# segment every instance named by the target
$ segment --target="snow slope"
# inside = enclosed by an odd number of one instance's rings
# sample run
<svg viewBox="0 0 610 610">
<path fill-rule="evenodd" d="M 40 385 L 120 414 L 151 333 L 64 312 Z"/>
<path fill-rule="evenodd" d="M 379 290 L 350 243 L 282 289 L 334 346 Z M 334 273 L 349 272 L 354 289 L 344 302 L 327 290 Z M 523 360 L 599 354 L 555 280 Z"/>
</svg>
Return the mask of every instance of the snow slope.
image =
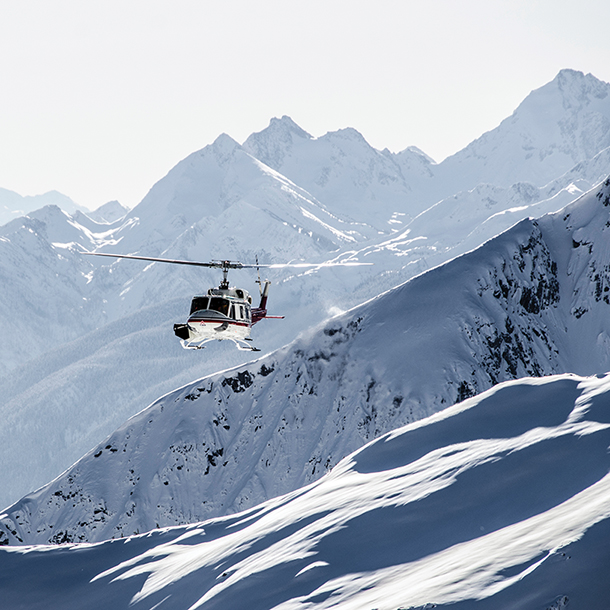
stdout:
<svg viewBox="0 0 610 610">
<path fill-rule="evenodd" d="M 437 175 L 440 180 L 450 180 L 452 192 L 472 188 L 479 183 L 491 183 L 497 186 L 508 187 L 515 182 L 528 182 L 538 186 L 543 186 L 568 170 L 576 164 L 592 157 L 610 146 L 610 84 L 598 80 L 593 75 L 571 70 L 561 70 L 553 81 L 534 91 L 521 103 L 514 113 L 493 130 L 484 134 L 461 151 L 445 160 L 438 166 Z"/>
<path fill-rule="evenodd" d="M 37 543 L 71 541 L 96 541 L 238 511 L 316 480 L 349 453 L 378 436 L 510 379 L 571 371 L 588 375 L 610 369 L 610 186 L 610 180 L 559 213 L 536 220 L 527 219 L 472 252 L 432 270 L 324 324 L 284 348 L 247 365 L 213 375 L 169 393 L 129 421 L 56 480 L 7 509 L 5 524 L 11 543 Z"/>
<path fill-rule="evenodd" d="M 356 610 L 414 608 L 557 610 L 567 607 L 606 610 L 610 602 L 610 553 L 607 543 L 610 527 L 610 376 L 585 378 L 564 375 L 542 379 L 525 379 L 504 383 L 481 395 L 381 437 L 341 461 L 328 475 L 303 488 L 230 517 L 94 545 L 82 544 L 53 547 L 0 547 L 0 592 L 4 608 L 55 609 L 89 608 L 206 609 L 247 607 L 252 610 L 321 610 L 335 608 Z"/>
</svg>

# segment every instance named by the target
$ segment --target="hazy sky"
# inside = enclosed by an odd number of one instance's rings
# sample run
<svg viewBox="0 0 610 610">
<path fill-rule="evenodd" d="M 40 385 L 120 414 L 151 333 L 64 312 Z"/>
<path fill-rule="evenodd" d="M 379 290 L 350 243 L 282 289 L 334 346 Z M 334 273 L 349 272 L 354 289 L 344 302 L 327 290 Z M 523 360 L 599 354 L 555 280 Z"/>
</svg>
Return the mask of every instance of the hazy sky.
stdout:
<svg viewBox="0 0 610 610">
<path fill-rule="evenodd" d="M 414 144 L 439 162 L 508 117 L 529 92 L 553 79 L 561 68 L 574 68 L 610 82 L 609 0 L 311 0 L 0 0 L 0 186 L 28 196 L 56 189 L 92 209 L 113 198 L 133 207 L 153 184 L 186 155 L 209 144 L 223 131 L 241 143 L 251 133 L 266 128 L 271 117 L 287 114 L 314 137 L 347 126 L 356 128 L 375 148 L 398 151 Z"/>
</svg>

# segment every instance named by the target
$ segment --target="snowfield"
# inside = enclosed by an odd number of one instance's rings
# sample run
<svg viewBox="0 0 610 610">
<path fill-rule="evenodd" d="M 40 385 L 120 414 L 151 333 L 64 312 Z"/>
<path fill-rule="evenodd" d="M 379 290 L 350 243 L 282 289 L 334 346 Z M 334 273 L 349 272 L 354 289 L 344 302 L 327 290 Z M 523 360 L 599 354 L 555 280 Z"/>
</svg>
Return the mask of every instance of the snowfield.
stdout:
<svg viewBox="0 0 610 610">
<path fill-rule="evenodd" d="M 610 600 L 610 554 L 607 547 L 610 524 L 610 376 L 585 378 L 562 375 L 540 379 L 525 379 L 503 383 L 481 395 L 378 438 L 339 463 L 330 473 L 308 486 L 235 515 L 125 539 L 101 543 L 45 547 L 0 547 L 0 588 L 4 608 L 53 609 L 87 608 L 208 609 L 233 608 L 297 610 L 345 609 L 356 610 L 412 608 L 581 608 L 605 610 Z"/>
</svg>

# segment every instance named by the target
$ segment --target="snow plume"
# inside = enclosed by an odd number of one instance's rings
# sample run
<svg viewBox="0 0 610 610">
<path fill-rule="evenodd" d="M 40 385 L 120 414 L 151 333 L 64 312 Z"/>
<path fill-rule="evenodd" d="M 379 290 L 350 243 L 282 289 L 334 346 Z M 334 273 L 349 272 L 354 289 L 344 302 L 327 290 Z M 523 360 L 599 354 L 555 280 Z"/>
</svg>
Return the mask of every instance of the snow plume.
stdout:
<svg viewBox="0 0 610 610">
<path fill-rule="evenodd" d="M 586 375 L 610 369 L 610 252 L 606 235 L 610 228 L 610 180 L 559 214 L 523 221 L 475 251 L 451 261 L 325 323 L 288 346 L 246 366 L 216 374 L 169 393 L 128 422 L 56 480 L 7 509 L 1 532 L 11 544 L 102 540 L 233 513 L 317 480 L 349 453 L 378 436 L 475 395 L 503 381 L 526 376 L 542 376 L 571 370 Z"/>
<path fill-rule="evenodd" d="M 331 472 L 314 483 L 242 513 L 189 526 L 97 545 L 68 545 L 57 548 L 0 548 L 0 587 L 5 608 L 98 608 L 117 607 L 181 609 L 242 607 L 244 599 L 252 610 L 329 610 L 333 608 L 395 610 L 399 608 L 561 608 L 567 606 L 603 610 L 610 599 L 610 555 L 606 543 L 610 528 L 610 453 L 610 377 L 588 378 L 565 375 L 508 382 L 423 420 L 384 435 L 342 460 Z"/>
</svg>

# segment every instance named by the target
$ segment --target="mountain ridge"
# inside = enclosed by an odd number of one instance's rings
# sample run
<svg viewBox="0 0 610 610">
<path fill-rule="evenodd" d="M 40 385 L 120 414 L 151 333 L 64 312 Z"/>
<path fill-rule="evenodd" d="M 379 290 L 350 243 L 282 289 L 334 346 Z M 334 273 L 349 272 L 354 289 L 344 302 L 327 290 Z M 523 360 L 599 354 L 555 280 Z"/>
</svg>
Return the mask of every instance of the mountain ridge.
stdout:
<svg viewBox="0 0 610 610">
<path fill-rule="evenodd" d="M 66 544 L 53 547 L 0 547 L 0 587 L 6 608 L 57 609 L 122 607 L 179 609 L 205 607 L 211 610 L 240 606 L 245 598 L 252 610 L 327 610 L 338 607 L 391 609 L 402 608 L 490 609 L 583 607 L 604 610 L 610 597 L 610 587 L 606 578 L 610 563 L 606 541 L 610 530 L 609 489 L 610 382 L 607 375 L 585 378 L 569 374 L 539 379 L 521 379 L 501 384 L 483 394 L 380 437 L 344 459 L 328 475 L 303 488 L 232 516 L 97 544 Z"/>
</svg>

